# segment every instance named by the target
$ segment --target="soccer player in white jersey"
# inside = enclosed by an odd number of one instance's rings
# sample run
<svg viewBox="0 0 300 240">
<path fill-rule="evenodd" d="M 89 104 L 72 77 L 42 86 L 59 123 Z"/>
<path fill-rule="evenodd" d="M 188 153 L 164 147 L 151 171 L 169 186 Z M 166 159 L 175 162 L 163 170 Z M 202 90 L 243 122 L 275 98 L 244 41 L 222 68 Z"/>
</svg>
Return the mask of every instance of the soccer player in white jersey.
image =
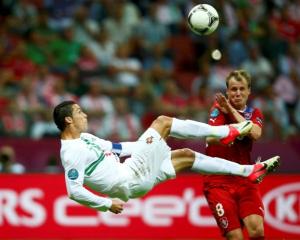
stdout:
<svg viewBox="0 0 300 240">
<path fill-rule="evenodd" d="M 54 121 L 61 132 L 61 159 L 65 172 L 65 180 L 69 197 L 81 204 L 102 211 L 110 211 L 117 214 L 122 212 L 124 201 L 143 196 L 148 192 L 158 183 L 175 177 L 178 172 L 187 169 L 204 174 L 232 174 L 247 177 L 254 182 L 260 181 L 266 174 L 274 170 L 279 165 L 279 157 L 274 157 L 261 163 L 250 165 L 242 165 L 222 159 L 210 157 L 186 148 L 171 151 L 165 141 L 168 135 L 183 138 L 192 138 L 210 136 L 220 138 L 222 143 L 229 144 L 237 137 L 248 133 L 252 127 L 252 122 L 246 121 L 235 125 L 219 126 L 210 126 L 204 123 L 188 120 L 182 120 L 165 116 L 159 116 L 136 142 L 128 142 L 114 143 L 99 138 L 93 135 L 86 133 L 88 126 L 87 116 L 82 110 L 79 105 L 72 101 L 65 101 L 56 106 L 53 113 Z M 88 190 L 84 185 L 104 195 L 109 197 L 100 196 Z M 129 156 L 124 162 L 120 163 L 119 156 Z"/>
</svg>

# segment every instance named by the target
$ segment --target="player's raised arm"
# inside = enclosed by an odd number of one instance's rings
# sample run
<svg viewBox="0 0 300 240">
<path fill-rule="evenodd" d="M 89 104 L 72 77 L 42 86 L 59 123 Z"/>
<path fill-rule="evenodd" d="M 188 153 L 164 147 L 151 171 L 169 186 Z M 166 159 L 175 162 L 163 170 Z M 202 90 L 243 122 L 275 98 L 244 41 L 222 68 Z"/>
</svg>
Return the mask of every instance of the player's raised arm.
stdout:
<svg viewBox="0 0 300 240">
<path fill-rule="evenodd" d="M 232 121 L 235 122 L 242 122 L 246 120 L 242 114 L 235 108 L 232 105 L 228 99 L 221 93 L 217 93 L 216 96 L 216 100 L 220 106 L 221 112 L 223 108 L 223 113 L 228 114 Z M 253 121 L 253 126 L 251 130 L 247 135 L 247 136 L 253 138 L 251 139 L 256 140 L 260 138 L 262 133 L 262 127 L 263 117 L 261 112 L 257 109 L 255 109 L 253 113 L 251 111 L 251 114 L 255 116 L 252 121 Z M 245 91 L 248 89 L 244 88 L 243 88 L 239 91 Z M 228 88 L 228 92 L 231 91 L 235 91 Z"/>
<path fill-rule="evenodd" d="M 88 136 L 94 138 L 96 143 L 102 150 L 106 151 L 110 151 L 120 156 L 120 157 L 129 156 L 131 155 L 134 149 L 136 149 L 138 142 L 113 142 L 99 138 L 91 134 L 87 133 L 83 133 L 82 135 L 84 136 Z"/>
</svg>

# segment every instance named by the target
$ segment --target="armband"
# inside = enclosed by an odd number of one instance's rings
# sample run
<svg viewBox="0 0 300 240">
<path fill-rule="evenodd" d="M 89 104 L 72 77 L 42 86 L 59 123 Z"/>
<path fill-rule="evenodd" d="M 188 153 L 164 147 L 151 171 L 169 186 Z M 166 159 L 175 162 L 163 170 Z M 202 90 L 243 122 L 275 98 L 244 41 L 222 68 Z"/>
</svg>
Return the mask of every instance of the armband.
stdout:
<svg viewBox="0 0 300 240">
<path fill-rule="evenodd" d="M 112 152 L 116 153 L 118 156 L 121 154 L 122 150 L 122 144 L 120 143 L 112 143 Z"/>
</svg>

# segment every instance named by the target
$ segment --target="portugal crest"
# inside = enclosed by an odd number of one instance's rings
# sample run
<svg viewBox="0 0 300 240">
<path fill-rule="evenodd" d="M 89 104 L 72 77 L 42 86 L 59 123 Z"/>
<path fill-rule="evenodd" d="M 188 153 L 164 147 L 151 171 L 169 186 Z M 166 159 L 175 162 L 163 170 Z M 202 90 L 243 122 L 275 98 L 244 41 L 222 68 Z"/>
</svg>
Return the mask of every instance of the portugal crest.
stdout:
<svg viewBox="0 0 300 240">
<path fill-rule="evenodd" d="M 151 137 L 146 138 L 146 142 L 147 144 L 151 144 L 153 141 L 153 136 L 149 136 Z"/>
</svg>

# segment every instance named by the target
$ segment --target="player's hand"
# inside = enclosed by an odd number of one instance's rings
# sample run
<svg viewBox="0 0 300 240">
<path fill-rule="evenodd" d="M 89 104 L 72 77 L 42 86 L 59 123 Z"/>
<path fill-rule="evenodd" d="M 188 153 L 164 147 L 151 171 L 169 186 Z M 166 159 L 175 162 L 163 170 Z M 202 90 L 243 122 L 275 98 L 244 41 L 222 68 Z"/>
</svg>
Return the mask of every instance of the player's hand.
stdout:
<svg viewBox="0 0 300 240">
<path fill-rule="evenodd" d="M 118 199 L 112 199 L 112 204 L 110 209 L 108 210 L 116 214 L 118 214 L 122 212 L 124 207 L 124 202 L 122 200 Z"/>
<path fill-rule="evenodd" d="M 224 113 L 226 114 L 229 113 L 229 112 L 231 105 L 226 97 L 221 93 L 217 93 L 215 97 L 216 100 L 220 107 L 220 110 Z"/>
</svg>

